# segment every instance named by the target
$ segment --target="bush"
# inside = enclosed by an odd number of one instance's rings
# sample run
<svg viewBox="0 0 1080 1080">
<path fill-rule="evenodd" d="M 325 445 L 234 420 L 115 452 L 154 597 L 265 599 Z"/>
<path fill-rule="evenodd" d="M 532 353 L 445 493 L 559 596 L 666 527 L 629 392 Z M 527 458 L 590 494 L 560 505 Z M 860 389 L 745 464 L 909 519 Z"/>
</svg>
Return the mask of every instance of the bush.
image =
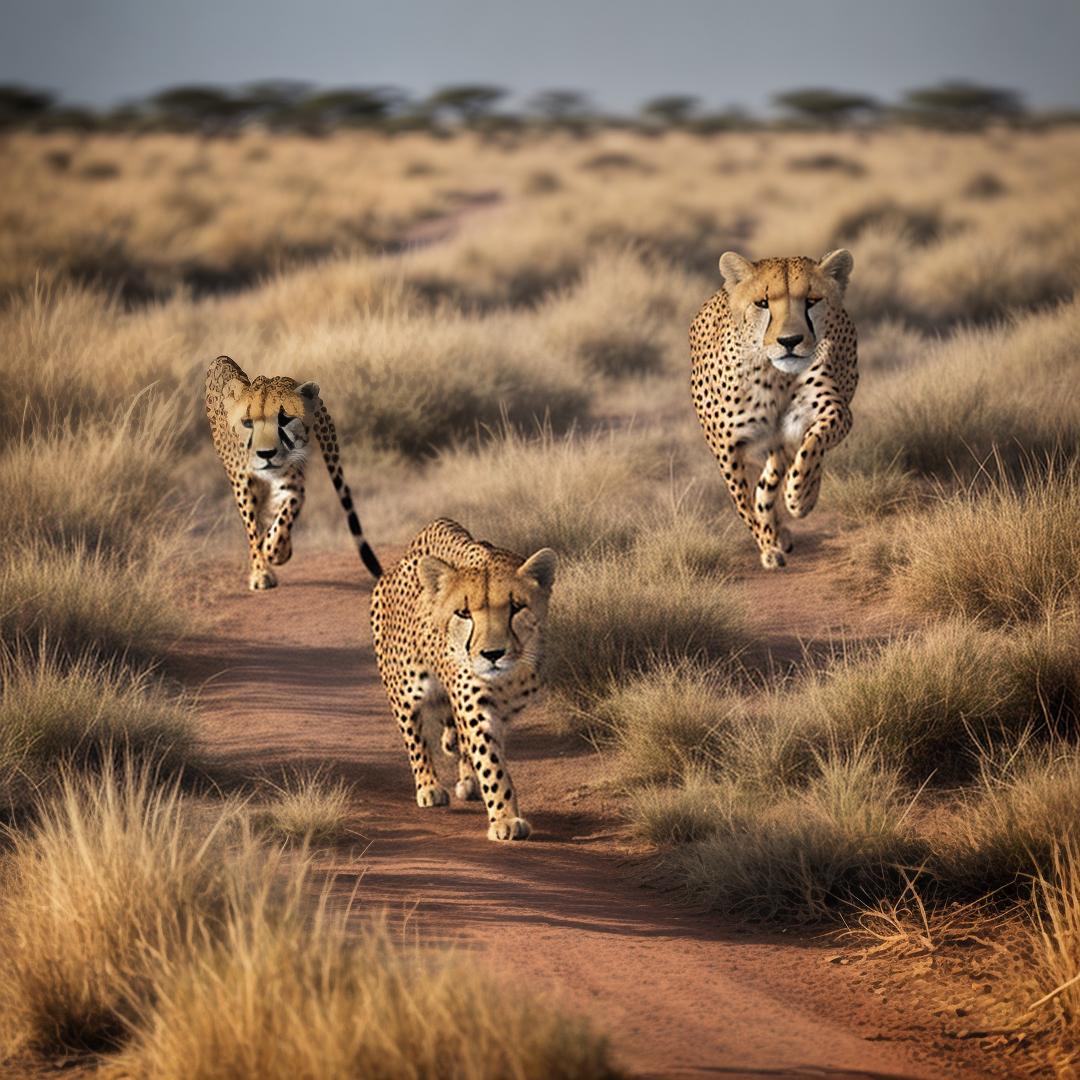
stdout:
<svg viewBox="0 0 1080 1080">
<path fill-rule="evenodd" d="M 511 1075 L 575 1078 L 615 1076 L 605 1045 L 582 1023 L 515 991 L 505 992 L 463 956 L 435 957 L 402 951 L 376 926 L 358 933 L 323 903 L 311 911 L 311 860 L 263 847 L 246 832 L 237 807 L 226 807 L 200 821 L 174 788 L 154 788 L 146 771 L 106 769 L 96 781 L 66 778 L 57 799 L 40 805 L 35 826 L 13 837 L 0 904 L 0 1058 L 63 1050 L 113 1051 L 105 1062 L 130 1076 L 274 1078 L 354 1075 L 493 1078 Z"/>
<path fill-rule="evenodd" d="M 414 458 L 429 456 L 437 449 L 474 435 L 481 428 L 506 424 L 531 428 L 546 421 L 556 430 L 565 430 L 588 412 L 589 392 L 569 370 L 542 350 L 538 340 L 507 320 L 504 326 L 443 310 L 425 314 L 403 308 L 364 319 L 358 327 L 354 320 L 327 326 L 317 335 L 304 334 L 304 341 L 282 341 L 279 351 L 290 354 L 289 367 L 321 380 L 342 438 L 390 449 Z"/>
<path fill-rule="evenodd" d="M 775 697 L 773 708 L 780 712 L 790 710 L 798 717 L 804 748 L 784 744 L 789 755 L 825 753 L 836 747 L 849 751 L 872 742 L 895 773 L 919 783 L 933 778 L 937 784 L 975 776 L 985 747 L 1013 743 L 1031 729 L 1045 734 L 1074 723 L 1080 703 L 1080 640 L 1069 627 L 1050 627 L 1021 639 L 984 631 L 966 622 L 951 622 L 890 642 L 878 651 L 850 653 L 791 692 Z M 785 732 L 792 725 L 782 717 L 775 721 Z"/>
<path fill-rule="evenodd" d="M 741 601 L 717 581 L 675 571 L 661 577 L 644 578 L 632 555 L 624 558 L 598 555 L 560 569 L 549 620 L 546 661 L 552 682 L 579 700 L 594 699 L 615 683 L 668 662 L 690 660 L 706 664 L 731 664 L 747 643 Z"/>
<path fill-rule="evenodd" d="M 105 667 L 87 656 L 64 665 L 43 649 L 35 659 L 10 653 L 0 661 L 0 774 L 3 778 L 0 808 L 5 815 L 27 808 L 32 793 L 48 783 L 62 767 L 101 767 L 106 761 L 123 759 L 151 769 L 164 779 L 199 766 L 202 758 L 195 743 L 193 711 L 188 701 L 169 695 L 145 673 L 135 673 L 117 665 Z"/>
<path fill-rule="evenodd" d="M 139 663 L 158 659 L 191 625 L 191 612 L 177 602 L 183 580 L 176 570 L 184 565 L 181 551 L 162 542 L 138 557 L 107 557 L 80 545 L 63 552 L 40 542 L 10 550 L 0 570 L 0 641 L 33 649 L 42 640 L 59 656 L 93 655 L 100 659 L 123 658 Z"/>
<path fill-rule="evenodd" d="M 348 821 L 353 790 L 341 778 L 335 781 L 317 772 L 286 775 L 280 783 L 267 782 L 268 794 L 254 810 L 253 821 L 259 831 L 284 840 L 300 840 L 313 843 L 333 842 L 349 835 Z"/>
<path fill-rule="evenodd" d="M 716 787 L 712 826 L 704 840 L 684 845 L 670 854 L 669 860 L 678 870 L 692 898 L 722 911 L 791 921 L 814 921 L 834 917 L 850 905 L 895 889 L 903 866 L 917 865 L 921 851 L 907 819 L 910 802 L 898 778 L 868 750 L 821 761 L 805 787 L 781 797 L 752 794 L 731 783 Z M 695 829 L 705 831 L 704 821 L 697 819 Z"/>
<path fill-rule="evenodd" d="M 1026 481 L 1019 490 L 1000 476 L 991 483 L 940 501 L 932 510 L 898 530 L 893 547 L 892 589 L 910 609 L 935 614 L 961 614 L 998 626 L 1059 617 L 1080 611 L 1080 536 L 1073 524 L 1080 519 L 1080 464 L 1076 460 L 1064 465 L 1048 464 L 1044 471 L 1029 467 Z"/>
<path fill-rule="evenodd" d="M 700 774 L 721 759 L 733 728 L 745 719 L 746 706 L 743 700 L 725 687 L 722 672 L 714 675 L 694 670 L 684 663 L 669 663 L 617 685 L 592 711 L 594 723 L 612 742 L 616 753 L 615 774 L 621 783 L 631 786 Z"/>
</svg>

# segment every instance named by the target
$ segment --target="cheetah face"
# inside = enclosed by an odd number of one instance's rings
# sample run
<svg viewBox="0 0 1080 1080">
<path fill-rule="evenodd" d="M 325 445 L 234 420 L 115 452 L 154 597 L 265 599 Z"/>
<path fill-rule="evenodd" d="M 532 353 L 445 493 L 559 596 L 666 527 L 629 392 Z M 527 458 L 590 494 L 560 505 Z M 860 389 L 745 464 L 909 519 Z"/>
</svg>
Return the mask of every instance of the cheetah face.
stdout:
<svg viewBox="0 0 1080 1080">
<path fill-rule="evenodd" d="M 419 562 L 418 571 L 431 605 L 432 615 L 437 627 L 445 631 L 447 643 L 461 664 L 478 677 L 487 681 L 501 679 L 523 662 L 535 669 L 542 659 L 542 639 L 556 563 L 556 553 L 546 548 L 535 553 L 516 569 L 493 567 L 483 570 L 460 570 L 433 556 L 426 556 Z"/>
<path fill-rule="evenodd" d="M 293 389 L 275 384 L 282 380 L 257 377 L 249 387 L 239 388 L 228 409 L 229 422 L 239 443 L 248 452 L 248 466 L 251 471 L 271 479 L 284 467 L 302 463 L 307 455 L 310 444 L 313 402 L 318 399 L 319 387 L 313 383 L 307 383 Z"/>
<path fill-rule="evenodd" d="M 720 261 L 730 305 L 736 320 L 742 319 L 744 337 L 754 349 L 763 352 L 772 365 L 785 374 L 797 375 L 811 366 L 825 325 L 825 314 L 831 306 L 840 307 L 853 262 L 849 252 L 841 249 L 826 254 L 819 262 L 803 257 L 762 259 L 754 264 L 735 252 L 725 252 Z"/>
</svg>

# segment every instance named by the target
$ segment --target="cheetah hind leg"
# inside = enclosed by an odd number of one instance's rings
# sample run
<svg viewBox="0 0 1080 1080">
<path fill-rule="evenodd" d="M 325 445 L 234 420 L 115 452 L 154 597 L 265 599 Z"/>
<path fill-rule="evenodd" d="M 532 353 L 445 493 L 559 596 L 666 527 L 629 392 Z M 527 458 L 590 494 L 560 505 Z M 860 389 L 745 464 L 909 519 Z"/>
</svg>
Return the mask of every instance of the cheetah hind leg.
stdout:
<svg viewBox="0 0 1080 1080">
<path fill-rule="evenodd" d="M 462 754 L 458 760 L 459 778 L 455 786 L 455 796 L 462 801 L 472 801 L 479 800 L 480 796 L 479 784 L 473 769 L 466 755 Z"/>
<path fill-rule="evenodd" d="M 443 719 L 443 728 L 441 738 L 441 747 L 444 754 L 449 757 L 457 758 L 459 754 L 459 742 L 456 724 L 451 714 Z"/>
<path fill-rule="evenodd" d="M 464 801 L 471 801 L 479 798 L 479 786 L 472 768 L 462 751 L 456 724 L 451 713 L 443 719 L 443 728 L 440 742 L 442 750 L 446 756 L 456 758 L 458 762 L 459 778 L 455 786 L 454 793 L 457 798 Z"/>
</svg>

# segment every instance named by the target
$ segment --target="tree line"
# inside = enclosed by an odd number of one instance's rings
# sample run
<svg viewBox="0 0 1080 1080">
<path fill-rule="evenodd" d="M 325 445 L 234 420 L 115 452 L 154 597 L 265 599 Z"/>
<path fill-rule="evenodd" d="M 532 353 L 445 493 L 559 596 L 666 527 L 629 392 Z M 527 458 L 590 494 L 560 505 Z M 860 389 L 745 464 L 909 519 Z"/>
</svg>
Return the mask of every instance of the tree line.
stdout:
<svg viewBox="0 0 1080 1080">
<path fill-rule="evenodd" d="M 105 110 L 64 104 L 51 91 L 14 84 L 0 85 L 0 129 L 107 131 L 167 131 L 219 135 L 256 125 L 274 131 L 321 135 L 342 128 L 374 129 L 388 133 L 415 131 L 446 135 L 464 129 L 490 134 L 533 130 L 586 135 L 602 128 L 628 128 L 647 133 L 681 130 L 702 134 L 773 127 L 833 128 L 903 123 L 950 130 L 980 130 L 993 122 L 1030 126 L 1080 121 L 1080 110 L 1032 113 L 1015 90 L 954 80 L 908 91 L 898 102 L 884 102 L 867 95 L 820 87 L 797 88 L 775 95 L 776 116 L 765 118 L 738 107 L 714 111 L 698 95 L 668 94 L 648 99 L 634 114 L 613 114 L 596 109 L 587 94 L 570 88 L 540 91 L 516 109 L 507 106 L 508 89 L 483 83 L 464 83 L 444 87 L 422 99 L 392 85 L 323 88 L 295 80 L 267 80 L 236 87 L 197 84 L 172 86 L 139 100 Z"/>
</svg>

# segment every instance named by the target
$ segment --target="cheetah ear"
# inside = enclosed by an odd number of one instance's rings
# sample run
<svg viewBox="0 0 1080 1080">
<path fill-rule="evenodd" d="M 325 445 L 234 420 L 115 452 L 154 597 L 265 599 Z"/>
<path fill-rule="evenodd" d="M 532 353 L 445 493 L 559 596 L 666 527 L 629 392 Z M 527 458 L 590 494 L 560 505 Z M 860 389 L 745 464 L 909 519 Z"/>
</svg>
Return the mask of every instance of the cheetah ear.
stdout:
<svg viewBox="0 0 1080 1080">
<path fill-rule="evenodd" d="M 312 380 L 301 384 L 296 387 L 296 391 L 299 395 L 308 400 L 314 402 L 320 397 L 320 385 Z"/>
<path fill-rule="evenodd" d="M 556 554 L 551 548 L 544 548 L 537 551 L 524 562 L 518 570 L 519 575 L 531 579 L 543 589 L 550 589 L 554 583 L 556 566 L 558 559 Z"/>
<path fill-rule="evenodd" d="M 425 590 L 432 599 L 438 596 L 449 575 L 453 573 L 454 569 L 451 565 L 443 560 L 431 555 L 425 555 L 419 561 L 417 569 L 421 583 Z"/>
<path fill-rule="evenodd" d="M 853 266 L 853 257 L 847 249 L 836 249 L 825 254 L 818 263 L 819 269 L 834 279 L 838 284 L 842 294 L 846 288 Z"/>
<path fill-rule="evenodd" d="M 738 252 L 729 251 L 720 256 L 719 267 L 725 282 L 729 287 L 733 287 L 751 275 L 754 268 L 752 263 Z"/>
</svg>

